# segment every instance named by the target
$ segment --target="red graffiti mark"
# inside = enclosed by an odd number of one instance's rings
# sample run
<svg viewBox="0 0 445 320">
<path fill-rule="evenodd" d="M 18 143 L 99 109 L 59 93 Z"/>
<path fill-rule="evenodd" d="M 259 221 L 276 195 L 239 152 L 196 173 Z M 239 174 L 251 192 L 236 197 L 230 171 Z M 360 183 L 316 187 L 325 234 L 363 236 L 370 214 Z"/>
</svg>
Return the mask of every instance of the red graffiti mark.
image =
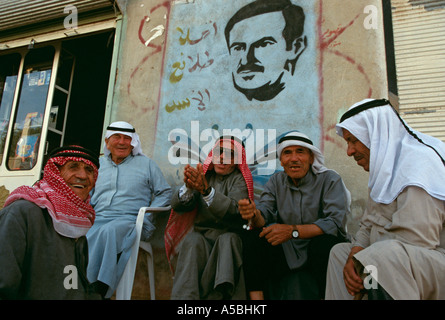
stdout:
<svg viewBox="0 0 445 320">
<path fill-rule="evenodd" d="M 153 50 L 143 57 L 131 74 L 129 81 L 127 85 L 127 94 L 130 99 L 131 105 L 144 113 L 148 112 L 150 109 L 152 110 L 156 109 L 154 105 L 150 108 L 146 107 L 140 108 L 134 100 L 131 90 L 133 81 L 136 75 L 138 74 L 142 67 L 150 58 L 159 53 L 163 51 L 163 45 L 156 45 L 151 42 L 147 44 L 147 40 L 144 38 L 143 33 L 144 27 L 147 22 L 148 16 L 144 16 L 139 25 L 138 34 L 138 38 L 141 43 L 146 47 L 153 49 Z M 170 1 L 166 1 L 154 7 L 150 10 L 150 14 L 154 12 L 160 8 L 167 8 L 167 16 L 169 16 L 171 7 Z M 165 51 L 162 58 L 161 71 L 161 78 L 163 73 L 163 67 L 165 56 Z M 165 28 L 167 34 L 168 28 L 168 19 Z M 158 97 L 158 106 L 159 104 L 160 94 L 159 90 Z"/>
<path fill-rule="evenodd" d="M 145 45 L 146 40 L 143 38 L 142 34 L 143 28 L 145 24 L 145 23 L 147 20 L 148 16 L 143 16 L 145 17 L 141 20 L 138 32 L 138 36 L 141 43 Z"/>
<path fill-rule="evenodd" d="M 320 111 L 319 118 L 319 122 L 321 130 L 321 136 L 322 138 L 320 142 L 320 148 L 323 153 L 324 149 L 324 130 L 323 126 L 324 122 L 324 100 L 323 96 L 324 90 L 323 65 L 324 61 L 324 47 L 322 30 L 323 18 L 323 1 L 321 0 L 319 2 L 319 16 L 317 21 L 318 33 L 320 58 L 319 65 L 318 73 L 319 83 L 319 105 Z"/>
<path fill-rule="evenodd" d="M 360 14 L 359 14 L 345 26 L 343 27 L 339 27 L 335 30 L 328 30 L 324 33 L 322 34 L 321 43 L 320 45 L 321 49 L 327 49 L 330 44 L 334 41 L 350 27 L 354 24 L 355 21 L 359 18 Z"/>
<path fill-rule="evenodd" d="M 333 138 L 333 137 L 328 134 L 326 134 L 323 136 L 323 140 L 330 142 L 334 144 L 339 148 L 343 148 L 345 146 L 337 140 Z M 328 126 L 326 132 L 330 132 L 331 130 L 335 130 L 336 124 L 333 124 Z"/>
<path fill-rule="evenodd" d="M 351 57 L 337 50 L 332 49 L 340 44 L 338 42 L 334 43 L 344 32 L 354 24 L 361 14 L 357 14 L 346 26 L 340 26 L 334 30 L 328 30 L 323 32 L 322 28 L 324 20 L 323 17 L 323 0 L 319 0 L 319 15 L 317 23 L 318 30 L 319 44 L 320 60 L 318 73 L 319 77 L 319 97 L 320 113 L 319 122 L 321 129 L 321 145 L 320 147 L 323 152 L 325 140 L 339 145 L 330 135 L 325 133 L 335 128 L 335 125 L 329 125 L 325 131 L 324 126 L 324 85 L 323 66 L 326 53 L 331 53 L 346 60 L 347 62 L 351 64 L 363 75 L 369 86 L 368 95 L 369 99 L 372 95 L 372 89 L 370 84 L 371 82 L 362 65 L 358 63 Z"/>
<path fill-rule="evenodd" d="M 348 62 L 354 65 L 359 72 L 363 75 L 369 85 L 367 98 L 371 98 L 372 94 L 373 91 L 371 86 L 370 85 L 371 81 L 370 81 L 369 77 L 365 71 L 362 65 L 357 62 L 352 58 L 342 53 L 337 50 L 331 50 L 332 53 L 340 57 L 345 59 Z"/>
</svg>

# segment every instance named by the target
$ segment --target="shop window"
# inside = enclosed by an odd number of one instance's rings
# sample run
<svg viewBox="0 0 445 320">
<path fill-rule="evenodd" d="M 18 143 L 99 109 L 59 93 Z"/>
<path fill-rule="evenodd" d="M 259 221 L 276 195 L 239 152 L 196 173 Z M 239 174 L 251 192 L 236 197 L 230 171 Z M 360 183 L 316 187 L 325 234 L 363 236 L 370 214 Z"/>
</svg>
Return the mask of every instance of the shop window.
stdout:
<svg viewBox="0 0 445 320">
<path fill-rule="evenodd" d="M 17 82 L 18 72 L 21 60 L 21 55 L 17 53 L 0 56 L 0 165 L 2 162 L 5 149 L 5 145 L 11 113 Z"/>
<path fill-rule="evenodd" d="M 30 49 L 25 58 L 23 72 L 21 80 L 19 96 L 12 129 L 12 134 L 8 150 L 8 161 L 7 165 L 9 170 L 27 170 L 31 169 L 36 165 L 45 110 L 50 83 L 55 49 L 52 47 Z"/>
</svg>

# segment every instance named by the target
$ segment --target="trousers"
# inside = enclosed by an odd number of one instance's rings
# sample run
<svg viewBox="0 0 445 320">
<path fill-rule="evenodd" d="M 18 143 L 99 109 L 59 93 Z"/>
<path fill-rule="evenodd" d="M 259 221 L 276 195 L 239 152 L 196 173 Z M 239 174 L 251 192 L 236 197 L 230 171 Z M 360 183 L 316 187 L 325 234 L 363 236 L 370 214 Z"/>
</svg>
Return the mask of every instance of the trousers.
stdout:
<svg viewBox="0 0 445 320">
<path fill-rule="evenodd" d="M 261 230 L 253 230 L 244 232 L 241 237 L 243 242 L 243 256 L 244 274 L 247 292 L 254 291 L 263 291 L 266 299 L 277 300 L 314 300 L 323 299 L 326 286 L 326 277 L 329 253 L 332 248 L 335 244 L 346 241 L 342 239 L 331 235 L 321 235 L 311 239 L 308 248 L 308 258 L 306 263 L 300 268 L 293 270 L 289 269 L 283 250 L 282 245 L 274 246 L 270 245 L 265 238 L 259 238 L 259 234 Z"/>
</svg>

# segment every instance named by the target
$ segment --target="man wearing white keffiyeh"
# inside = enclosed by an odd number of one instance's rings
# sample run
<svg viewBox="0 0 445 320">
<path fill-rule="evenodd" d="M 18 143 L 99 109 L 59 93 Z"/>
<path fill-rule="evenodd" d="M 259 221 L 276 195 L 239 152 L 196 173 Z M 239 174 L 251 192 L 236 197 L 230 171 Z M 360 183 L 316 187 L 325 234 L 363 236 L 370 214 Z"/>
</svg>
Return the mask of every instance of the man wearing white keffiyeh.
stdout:
<svg viewBox="0 0 445 320">
<path fill-rule="evenodd" d="M 126 122 L 118 121 L 108 125 L 105 139 L 104 156 L 100 158 L 101 165 L 97 182 L 92 192 L 91 203 L 96 212 L 96 220 L 93 226 L 87 234 L 90 257 L 87 273 L 89 281 L 96 285 L 105 298 L 110 298 L 115 290 L 127 264 L 136 235 L 135 225 L 138 211 L 142 207 L 164 207 L 170 204 L 171 189 L 157 164 L 142 153 L 139 137 L 134 127 Z M 146 241 L 152 237 L 155 229 L 152 213 L 146 213 L 142 230 L 141 239 Z"/>
<path fill-rule="evenodd" d="M 361 222 L 361 226 L 352 244 L 341 244 L 332 249 L 329 264 L 326 295 L 326 299 L 351 299 L 367 293 L 369 299 L 445 299 L 445 233 L 443 229 L 445 218 L 445 144 L 439 140 L 411 129 L 400 117 L 387 100 L 379 100 L 367 99 L 353 105 L 343 116 L 337 127 L 337 133 L 347 141 L 347 154 L 355 159 L 359 165 L 369 172 L 369 199 Z"/>
<path fill-rule="evenodd" d="M 251 219 L 252 225 L 259 229 L 252 231 L 256 239 L 245 238 L 245 250 L 250 256 L 244 259 L 244 265 L 246 272 L 246 283 L 252 299 L 261 298 L 261 291 L 265 291 L 264 295 L 270 299 L 323 299 L 325 290 L 325 277 L 329 252 L 333 245 L 346 240 L 345 224 L 350 202 L 350 195 L 341 178 L 336 172 L 325 167 L 322 153 L 305 134 L 293 130 L 279 140 L 277 155 L 284 170 L 276 173 L 270 177 L 257 204 L 240 200 L 240 212 L 244 219 Z"/>
</svg>

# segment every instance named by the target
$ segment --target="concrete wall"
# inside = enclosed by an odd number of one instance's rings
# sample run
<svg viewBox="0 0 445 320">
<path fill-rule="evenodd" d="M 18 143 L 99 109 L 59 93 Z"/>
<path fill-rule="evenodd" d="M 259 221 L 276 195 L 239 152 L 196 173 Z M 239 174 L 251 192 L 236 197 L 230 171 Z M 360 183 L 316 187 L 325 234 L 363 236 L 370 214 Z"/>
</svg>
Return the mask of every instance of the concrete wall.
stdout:
<svg viewBox="0 0 445 320">
<path fill-rule="evenodd" d="M 297 61 L 294 74 L 283 69 L 283 51 L 278 49 L 262 56 L 264 63 L 272 64 L 272 73 L 283 74 L 281 79 L 285 87 L 275 96 L 256 96 L 250 100 L 233 85 L 232 74 L 237 77 L 234 50 L 229 54 L 224 31 L 228 21 L 240 8 L 253 0 L 192 0 L 174 1 L 152 0 L 128 0 L 119 2 L 125 12 L 120 48 L 119 64 L 113 102 L 112 120 L 123 120 L 134 124 L 141 138 L 144 152 L 158 163 L 169 183 L 175 188 L 182 184 L 182 169 L 185 162 L 192 162 L 206 155 L 215 138 L 226 130 L 236 130 L 252 144 L 247 157 L 251 159 L 263 153 L 261 139 L 269 142 L 269 152 L 273 146 L 272 139 L 294 129 L 305 132 L 325 154 L 326 165 L 340 173 L 352 194 L 353 214 L 348 224 L 349 232 L 357 230 L 357 220 L 362 213 L 367 196 L 367 174 L 345 155 L 346 144 L 335 133 L 335 125 L 340 116 L 352 104 L 362 99 L 387 97 L 386 67 L 381 2 L 377 0 L 358 1 L 354 0 L 320 0 L 292 1 L 303 9 L 305 15 L 304 32 L 307 42 Z M 166 262 L 163 244 L 163 230 L 168 216 L 160 216 L 154 242 L 155 248 L 157 299 L 168 299 L 171 287 L 171 278 Z M 280 169 L 279 163 L 271 160 L 260 166 L 252 166 L 257 195 L 271 173 Z M 255 27 L 244 35 L 253 40 L 257 33 L 274 33 L 279 26 L 269 15 L 258 15 Z M 141 259 L 134 293 L 136 298 L 145 298 L 148 294 L 148 285 L 145 274 L 139 271 L 145 268 Z M 184 151 L 176 158 L 175 143 L 184 143 L 196 157 L 190 160 Z M 231 37 L 241 37 L 244 33 L 235 29 Z"/>
</svg>

